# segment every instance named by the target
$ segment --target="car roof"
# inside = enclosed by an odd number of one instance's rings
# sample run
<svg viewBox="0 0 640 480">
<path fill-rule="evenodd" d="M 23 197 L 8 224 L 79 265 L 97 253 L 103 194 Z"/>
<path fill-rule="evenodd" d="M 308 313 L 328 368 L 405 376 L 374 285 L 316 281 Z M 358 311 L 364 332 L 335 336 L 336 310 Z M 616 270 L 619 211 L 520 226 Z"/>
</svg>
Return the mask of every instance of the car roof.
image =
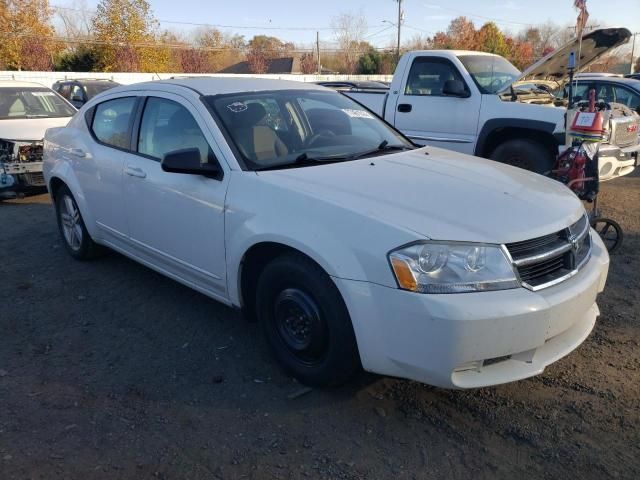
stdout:
<svg viewBox="0 0 640 480">
<path fill-rule="evenodd" d="M 580 78 L 574 79 L 574 82 L 579 82 L 584 83 L 593 82 L 615 84 L 625 85 L 630 87 L 635 90 L 640 91 L 640 80 L 636 79 L 620 77 L 584 77 Z"/>
<path fill-rule="evenodd" d="M 73 78 L 71 79 L 66 79 L 58 80 L 54 83 L 56 83 L 76 82 L 81 83 L 99 83 L 103 82 L 118 83 L 111 79 L 93 78 Z"/>
<path fill-rule="evenodd" d="M 39 88 L 49 88 L 39 83 L 10 80 L 0 80 L 0 88 L 13 88 L 18 87 Z"/>
<path fill-rule="evenodd" d="M 193 90 L 202 95 L 233 94 L 233 93 L 254 92 L 274 90 L 290 90 L 294 89 L 307 90 L 321 90 L 328 91 L 329 89 L 316 84 L 297 81 L 248 77 L 192 77 L 188 78 L 177 78 L 139 83 L 115 88 L 112 92 L 122 92 L 144 88 L 155 89 L 161 90 L 163 86 L 171 86 L 184 87 Z"/>
</svg>

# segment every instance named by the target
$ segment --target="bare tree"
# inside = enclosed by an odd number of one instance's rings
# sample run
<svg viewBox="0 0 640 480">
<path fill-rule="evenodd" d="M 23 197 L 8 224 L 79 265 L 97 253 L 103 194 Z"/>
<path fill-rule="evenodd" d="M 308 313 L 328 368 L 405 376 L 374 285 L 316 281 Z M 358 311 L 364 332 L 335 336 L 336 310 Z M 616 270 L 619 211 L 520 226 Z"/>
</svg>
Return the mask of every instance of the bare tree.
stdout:
<svg viewBox="0 0 640 480">
<path fill-rule="evenodd" d="M 355 73 L 357 69 L 358 61 L 359 56 L 363 53 L 362 48 L 364 37 L 367 31 L 367 25 L 366 18 L 362 12 L 355 13 L 347 12 L 332 18 L 331 24 L 340 52 L 342 67 L 346 73 Z"/>
<path fill-rule="evenodd" d="M 54 7 L 55 14 L 56 28 L 61 35 L 67 38 L 75 40 L 80 40 L 89 38 L 91 33 L 91 16 L 87 5 L 86 0 L 74 0 L 63 7 Z M 74 48 L 73 44 L 69 47 Z"/>
</svg>

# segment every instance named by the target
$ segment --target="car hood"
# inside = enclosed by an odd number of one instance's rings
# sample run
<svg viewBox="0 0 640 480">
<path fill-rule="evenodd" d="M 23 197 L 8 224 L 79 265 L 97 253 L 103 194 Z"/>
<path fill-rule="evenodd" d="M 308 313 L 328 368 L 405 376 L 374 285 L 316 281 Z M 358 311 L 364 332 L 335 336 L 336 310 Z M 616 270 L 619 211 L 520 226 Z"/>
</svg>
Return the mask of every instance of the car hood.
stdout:
<svg viewBox="0 0 640 480">
<path fill-rule="evenodd" d="M 534 80 L 551 80 L 559 83 L 565 83 L 568 79 L 567 67 L 570 53 L 575 51 L 577 68 L 575 73 L 581 72 L 603 55 L 615 48 L 628 42 L 632 34 L 627 28 L 606 28 L 592 31 L 583 35 L 580 50 L 580 62 L 577 58 L 579 47 L 579 39 L 576 38 L 539 60 L 524 71 L 513 83 Z"/>
<path fill-rule="evenodd" d="M 492 161 L 431 147 L 416 150 L 348 162 L 282 170 L 258 172 L 264 181 L 271 182 L 282 188 L 296 191 L 356 212 L 431 239 L 493 243 L 508 243 L 537 237 L 558 231 L 577 221 L 584 212 L 582 204 L 570 190 L 560 183 L 539 175 Z"/>
<path fill-rule="evenodd" d="M 72 117 L 55 117 L 53 118 L 10 119 L 0 119 L 0 139 L 24 141 L 33 141 L 44 139 L 45 132 L 48 128 L 65 126 L 69 122 Z"/>
</svg>

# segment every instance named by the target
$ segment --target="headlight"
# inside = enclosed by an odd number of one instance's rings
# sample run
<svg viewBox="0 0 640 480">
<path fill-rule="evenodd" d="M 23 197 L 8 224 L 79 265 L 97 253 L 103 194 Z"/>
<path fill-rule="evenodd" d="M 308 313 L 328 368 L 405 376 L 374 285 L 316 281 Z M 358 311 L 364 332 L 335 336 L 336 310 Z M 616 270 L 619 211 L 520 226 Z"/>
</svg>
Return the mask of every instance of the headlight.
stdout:
<svg viewBox="0 0 640 480">
<path fill-rule="evenodd" d="M 398 249 L 389 253 L 389 260 L 400 288 L 416 292 L 439 294 L 486 291 L 518 288 L 520 285 L 513 268 L 500 246 L 494 245 L 454 242 L 426 241 Z"/>
</svg>

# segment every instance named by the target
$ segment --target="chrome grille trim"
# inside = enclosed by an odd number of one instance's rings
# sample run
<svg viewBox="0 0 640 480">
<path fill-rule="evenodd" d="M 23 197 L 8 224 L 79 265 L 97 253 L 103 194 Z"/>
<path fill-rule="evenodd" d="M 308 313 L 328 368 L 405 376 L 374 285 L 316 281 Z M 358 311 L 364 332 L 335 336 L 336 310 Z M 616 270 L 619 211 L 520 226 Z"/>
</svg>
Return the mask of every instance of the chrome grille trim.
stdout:
<svg viewBox="0 0 640 480">
<path fill-rule="evenodd" d="M 555 233 L 532 239 L 503 245 L 503 251 L 512 264 L 522 285 L 529 290 L 536 291 L 558 284 L 575 275 L 588 261 L 591 255 L 592 244 L 590 234 L 590 226 L 587 216 L 585 215 L 569 227 Z M 587 251 L 585 255 L 584 251 L 585 247 Z"/>
</svg>

